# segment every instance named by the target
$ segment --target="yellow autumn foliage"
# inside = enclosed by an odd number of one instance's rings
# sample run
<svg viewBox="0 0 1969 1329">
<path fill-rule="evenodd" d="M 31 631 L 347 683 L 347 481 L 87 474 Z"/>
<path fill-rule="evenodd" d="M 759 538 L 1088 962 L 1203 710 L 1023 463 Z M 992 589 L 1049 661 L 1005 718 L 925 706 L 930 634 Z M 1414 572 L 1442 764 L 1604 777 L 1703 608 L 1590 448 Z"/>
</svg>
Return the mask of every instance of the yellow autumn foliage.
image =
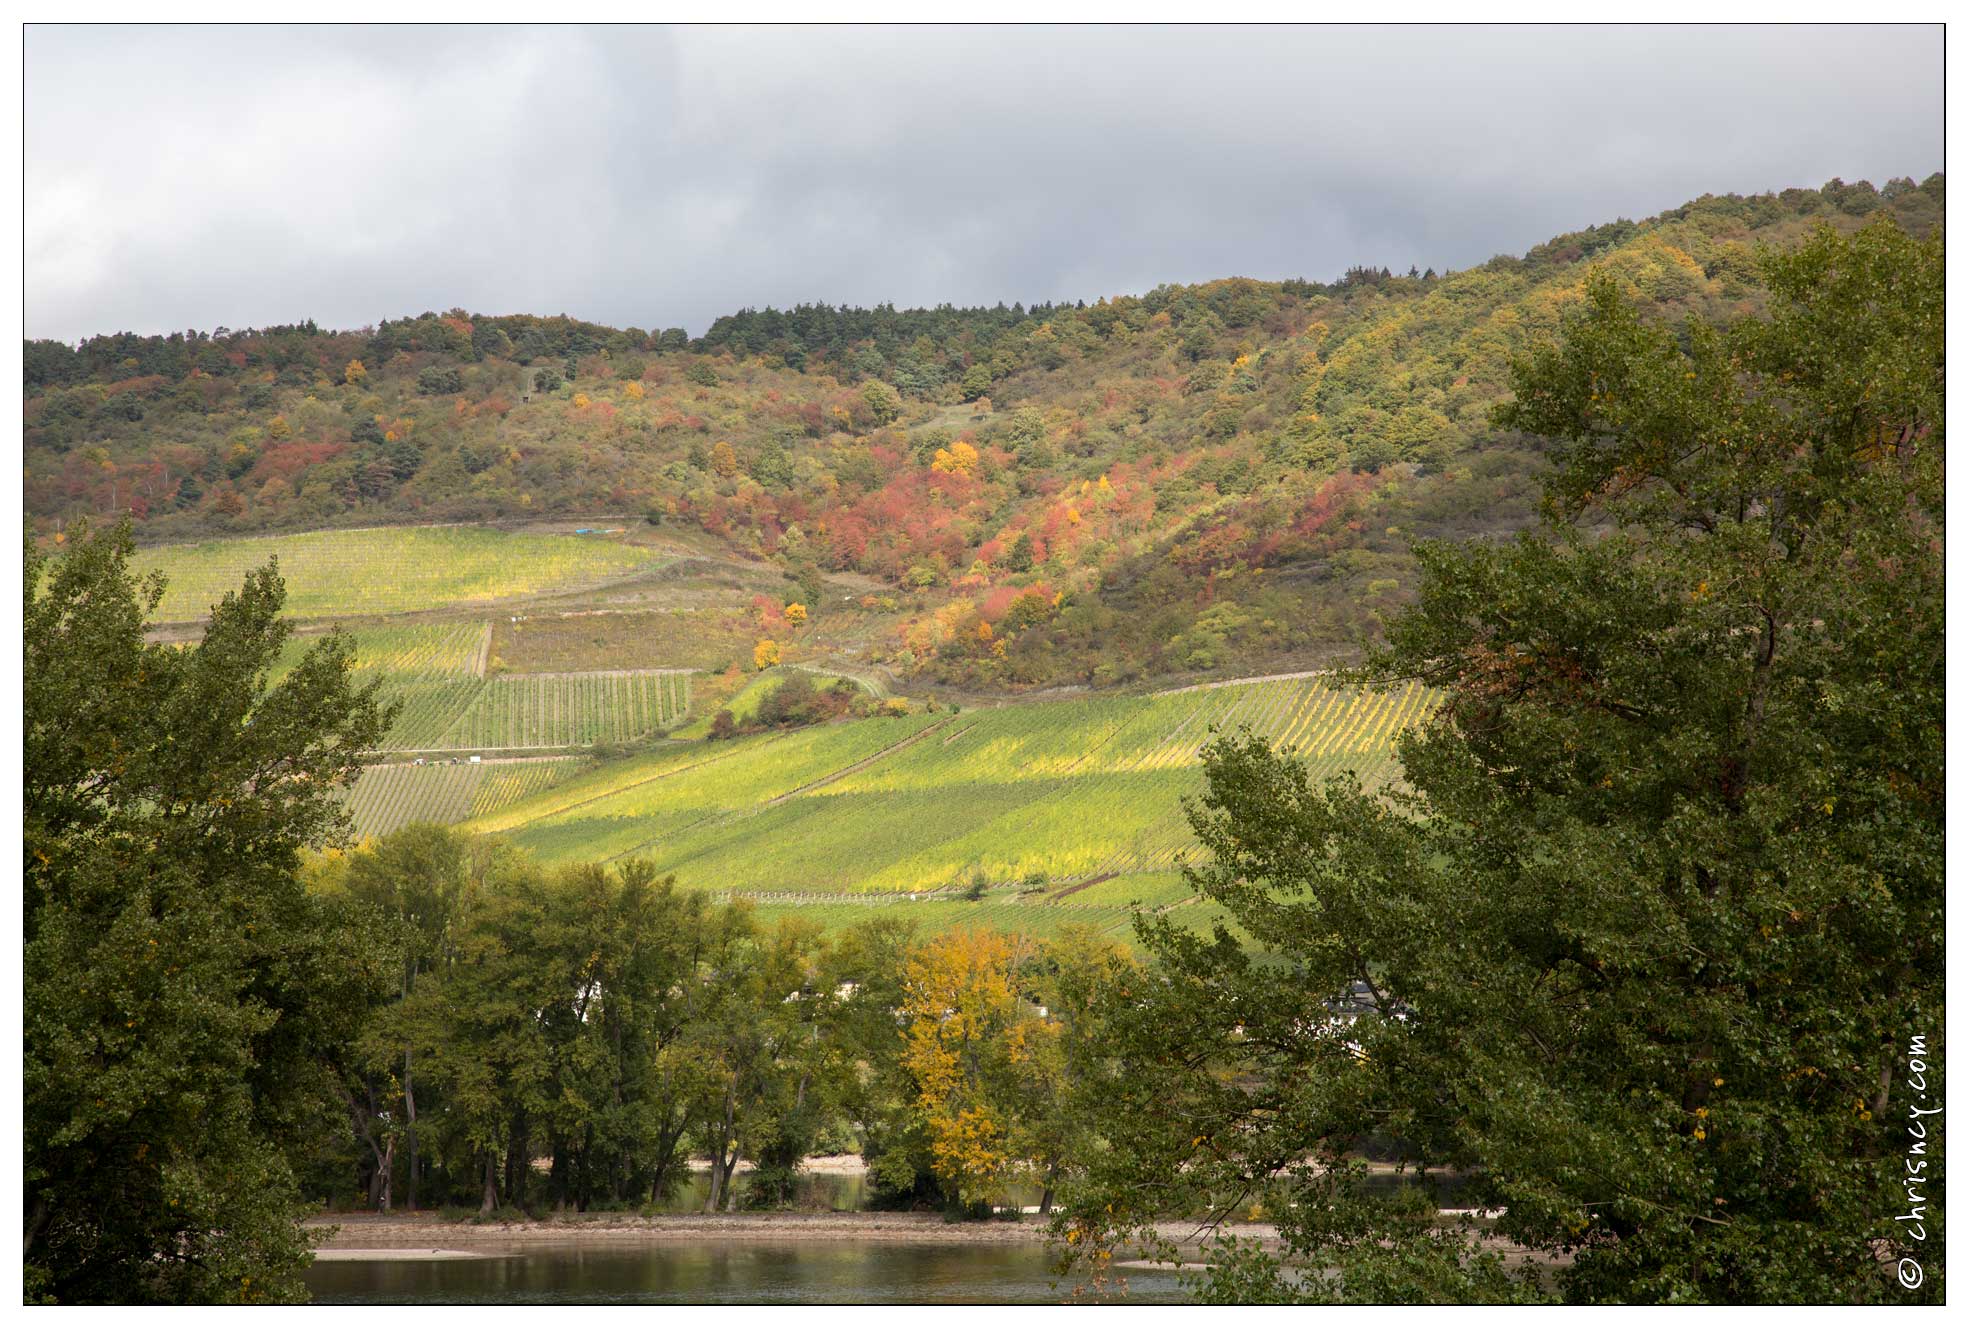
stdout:
<svg viewBox="0 0 1969 1329">
<path fill-rule="evenodd" d="M 1008 1063 L 1010 1033 L 1021 1021 L 1019 1005 L 1010 984 L 1014 958 L 1010 939 L 995 932 L 961 929 L 931 939 L 912 958 L 905 971 L 903 1013 L 909 1024 L 903 1063 L 917 1085 L 917 1106 L 928 1126 L 933 1164 L 938 1175 L 965 1204 L 994 1199 L 1015 1163 L 1006 1145 L 1006 1106 L 994 1101 L 1005 1080 L 993 1070 Z"/>
<path fill-rule="evenodd" d="M 958 440 L 948 449 L 938 449 L 933 456 L 932 469 L 940 472 L 970 476 L 976 473 L 980 457 L 974 446 Z"/>
</svg>

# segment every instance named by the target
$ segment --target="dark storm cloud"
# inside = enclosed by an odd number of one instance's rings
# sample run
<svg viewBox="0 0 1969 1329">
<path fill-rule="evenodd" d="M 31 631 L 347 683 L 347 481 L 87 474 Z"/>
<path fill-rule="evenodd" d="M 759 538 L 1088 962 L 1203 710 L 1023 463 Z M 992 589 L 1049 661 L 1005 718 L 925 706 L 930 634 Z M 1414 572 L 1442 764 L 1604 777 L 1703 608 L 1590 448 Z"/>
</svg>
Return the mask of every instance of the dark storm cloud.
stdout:
<svg viewBox="0 0 1969 1329">
<path fill-rule="evenodd" d="M 31 337 L 288 322 L 354 326 L 429 309 L 572 314 L 616 325 L 702 327 L 736 307 L 809 301 L 918 304 L 1085 298 L 1228 275 L 1332 277 L 1354 263 L 1461 267 L 1591 223 L 1650 214 L 1702 195 L 1914 175 L 1942 168 L 1942 47 L 1939 28 L 1224 28 L 1220 29 L 34 28 L 26 38 L 26 323 Z"/>
</svg>

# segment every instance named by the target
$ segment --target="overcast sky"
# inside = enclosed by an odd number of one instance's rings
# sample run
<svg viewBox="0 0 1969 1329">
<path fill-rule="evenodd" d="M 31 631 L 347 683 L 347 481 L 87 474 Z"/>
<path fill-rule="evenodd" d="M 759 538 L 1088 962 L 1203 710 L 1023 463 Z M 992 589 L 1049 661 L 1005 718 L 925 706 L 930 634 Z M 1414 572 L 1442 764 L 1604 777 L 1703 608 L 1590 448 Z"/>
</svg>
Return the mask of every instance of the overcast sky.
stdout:
<svg viewBox="0 0 1969 1329">
<path fill-rule="evenodd" d="M 297 322 L 349 328 L 427 310 L 566 313 L 618 326 L 703 328 L 720 312 L 802 302 L 916 305 L 1087 298 L 1226 276 L 1334 278 L 1350 265 L 1463 267 L 1614 216 L 1644 217 L 1700 195 L 1928 174 L 1943 168 L 1941 28 L 762 28 L 32 27 L 26 30 L 26 333 L 37 338 Z"/>
</svg>

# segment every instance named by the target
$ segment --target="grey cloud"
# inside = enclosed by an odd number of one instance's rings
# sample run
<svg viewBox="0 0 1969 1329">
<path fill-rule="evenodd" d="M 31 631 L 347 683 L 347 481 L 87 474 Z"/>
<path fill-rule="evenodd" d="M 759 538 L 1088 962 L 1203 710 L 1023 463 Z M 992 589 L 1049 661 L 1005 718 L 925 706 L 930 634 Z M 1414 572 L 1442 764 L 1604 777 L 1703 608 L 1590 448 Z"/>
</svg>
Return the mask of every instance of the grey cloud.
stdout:
<svg viewBox="0 0 1969 1329">
<path fill-rule="evenodd" d="M 26 36 L 26 267 L 28 335 L 73 339 L 93 332 L 268 324 L 306 318 L 346 327 L 433 308 L 572 314 L 614 324 L 703 326 L 736 307 L 806 301 L 919 304 L 1086 298 L 1226 275 L 1332 277 L 1353 263 L 1460 267 L 1598 221 L 1647 215 L 1703 194 L 1931 173 L 1943 164 L 1939 27 L 1355 28 L 88 28 L 35 25 Z"/>
</svg>

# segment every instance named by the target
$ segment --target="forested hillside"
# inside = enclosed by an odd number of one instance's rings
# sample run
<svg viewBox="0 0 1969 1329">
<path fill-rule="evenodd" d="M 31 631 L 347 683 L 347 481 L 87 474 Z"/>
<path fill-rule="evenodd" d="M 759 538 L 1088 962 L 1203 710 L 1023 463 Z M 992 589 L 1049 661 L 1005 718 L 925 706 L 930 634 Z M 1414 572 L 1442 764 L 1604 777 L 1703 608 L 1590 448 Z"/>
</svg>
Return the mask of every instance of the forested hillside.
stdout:
<svg viewBox="0 0 1969 1329">
<path fill-rule="evenodd" d="M 312 325 L 26 345 L 25 490 L 30 529 L 53 545 L 74 521 L 130 514 L 145 542 L 323 527 L 614 515 L 701 531 L 814 583 L 823 572 L 870 578 L 855 612 L 874 618 L 872 662 L 975 688 L 1019 687 L 1252 672 L 1349 656 L 1413 584 L 1412 538 L 1503 532 L 1532 515 L 1541 460 L 1531 445 L 1490 423 L 1516 354 L 1555 333 L 1591 269 L 1605 268 L 1658 318 L 1724 320 L 1762 308 L 1755 250 L 1792 245 L 1820 223 L 1850 231 L 1883 210 L 1917 234 L 1940 223 L 1945 186 L 1941 178 L 1703 199 L 1642 222 L 1614 221 L 1455 274 L 1355 269 L 1334 283 L 1230 279 L 1075 305 L 926 310 L 802 308 L 733 313 L 693 340 L 682 330 L 612 329 L 564 317 L 427 314 L 342 333 Z"/>
</svg>

